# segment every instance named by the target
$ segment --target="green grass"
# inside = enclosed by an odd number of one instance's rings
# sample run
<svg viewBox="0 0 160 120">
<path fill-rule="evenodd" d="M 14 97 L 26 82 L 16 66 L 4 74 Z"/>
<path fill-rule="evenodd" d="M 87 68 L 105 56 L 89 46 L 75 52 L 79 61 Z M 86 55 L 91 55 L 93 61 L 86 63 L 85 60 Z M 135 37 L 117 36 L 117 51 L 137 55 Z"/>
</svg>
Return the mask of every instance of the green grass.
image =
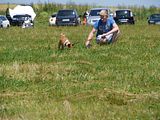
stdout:
<svg viewBox="0 0 160 120">
<path fill-rule="evenodd" d="M 10 119 L 15 120 L 19 119 L 38 120 L 103 120 L 109 119 L 134 120 L 156 120 L 160 119 L 160 59 L 160 29 L 158 25 L 147 25 L 147 22 L 139 21 L 134 25 L 120 25 L 121 35 L 116 43 L 111 45 L 99 46 L 93 40 L 91 49 L 86 49 L 84 43 L 91 29 L 89 26 L 67 27 L 49 27 L 47 22 L 36 21 L 35 28 L 31 29 L 24 29 L 17 27 L 12 27 L 8 29 L 0 29 L 0 119 L 5 120 Z M 76 43 L 73 49 L 60 51 L 57 49 L 59 37 L 61 32 L 65 33 L 72 42 Z"/>
</svg>

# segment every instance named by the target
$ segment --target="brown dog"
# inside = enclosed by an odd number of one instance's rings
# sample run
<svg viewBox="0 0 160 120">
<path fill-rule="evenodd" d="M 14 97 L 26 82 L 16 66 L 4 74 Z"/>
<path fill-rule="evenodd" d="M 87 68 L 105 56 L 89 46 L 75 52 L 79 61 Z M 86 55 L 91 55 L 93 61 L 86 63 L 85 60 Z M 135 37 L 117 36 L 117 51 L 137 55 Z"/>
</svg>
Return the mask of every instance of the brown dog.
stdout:
<svg viewBox="0 0 160 120">
<path fill-rule="evenodd" d="M 61 33 L 60 36 L 59 44 L 58 45 L 58 49 L 64 50 L 63 49 L 65 48 L 63 47 L 71 48 L 73 45 L 69 40 L 64 33 Z"/>
</svg>

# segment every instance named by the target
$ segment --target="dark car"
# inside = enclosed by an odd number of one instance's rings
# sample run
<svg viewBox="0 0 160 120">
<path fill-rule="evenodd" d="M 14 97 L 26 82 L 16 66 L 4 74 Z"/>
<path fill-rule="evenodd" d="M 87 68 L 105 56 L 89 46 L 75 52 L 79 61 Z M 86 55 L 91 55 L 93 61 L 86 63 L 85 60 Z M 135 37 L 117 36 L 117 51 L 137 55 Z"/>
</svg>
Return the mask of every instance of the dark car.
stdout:
<svg viewBox="0 0 160 120">
<path fill-rule="evenodd" d="M 80 16 L 78 15 L 76 10 L 69 9 L 65 9 L 63 10 L 59 10 L 56 16 L 56 25 L 59 26 L 64 26 L 71 25 L 75 26 L 80 25 Z"/>
<path fill-rule="evenodd" d="M 148 19 L 148 24 L 160 24 L 160 14 L 153 14 L 149 16 Z"/>
<path fill-rule="evenodd" d="M 14 15 L 11 21 L 11 25 L 17 26 L 15 25 L 19 26 L 22 26 L 24 22 L 29 20 L 33 25 L 33 22 L 31 16 L 27 14 L 23 14 L 25 15 Z"/>
<path fill-rule="evenodd" d="M 135 21 L 134 16 L 131 10 L 127 9 L 123 9 L 121 10 L 116 10 L 114 15 L 114 19 L 116 23 L 121 24 L 135 24 Z"/>
</svg>

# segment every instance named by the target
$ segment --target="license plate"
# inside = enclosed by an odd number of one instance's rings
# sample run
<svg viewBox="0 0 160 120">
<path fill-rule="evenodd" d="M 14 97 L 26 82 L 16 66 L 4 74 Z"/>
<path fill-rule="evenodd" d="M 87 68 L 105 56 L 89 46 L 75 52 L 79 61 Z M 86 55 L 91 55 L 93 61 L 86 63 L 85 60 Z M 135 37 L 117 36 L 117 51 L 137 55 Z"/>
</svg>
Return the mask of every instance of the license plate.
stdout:
<svg viewBox="0 0 160 120">
<path fill-rule="evenodd" d="M 62 21 L 67 22 L 65 21 L 69 21 L 69 19 L 62 19 Z"/>
<path fill-rule="evenodd" d="M 120 22 L 127 22 L 127 19 L 120 19 Z"/>
</svg>

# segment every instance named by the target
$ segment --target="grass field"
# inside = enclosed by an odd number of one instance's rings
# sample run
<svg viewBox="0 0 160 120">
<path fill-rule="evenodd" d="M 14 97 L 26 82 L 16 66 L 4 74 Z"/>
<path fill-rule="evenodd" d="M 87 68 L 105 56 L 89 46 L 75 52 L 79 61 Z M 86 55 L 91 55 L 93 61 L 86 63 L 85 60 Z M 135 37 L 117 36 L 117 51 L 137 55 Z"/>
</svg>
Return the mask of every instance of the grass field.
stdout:
<svg viewBox="0 0 160 120">
<path fill-rule="evenodd" d="M 134 25 L 120 25 L 121 35 L 116 43 L 111 45 L 99 46 L 93 40 L 91 49 L 85 49 L 84 42 L 92 28 L 88 26 L 68 27 L 49 27 L 47 21 L 45 22 L 36 22 L 34 29 L 24 29 L 17 27 L 11 27 L 8 29 L 0 29 L 0 119 L 3 120 L 160 120 L 160 26 L 149 25 L 144 21 L 139 21 Z M 72 42 L 76 43 L 73 49 L 60 51 L 57 48 L 59 37 L 61 32 L 65 33 Z"/>
</svg>

